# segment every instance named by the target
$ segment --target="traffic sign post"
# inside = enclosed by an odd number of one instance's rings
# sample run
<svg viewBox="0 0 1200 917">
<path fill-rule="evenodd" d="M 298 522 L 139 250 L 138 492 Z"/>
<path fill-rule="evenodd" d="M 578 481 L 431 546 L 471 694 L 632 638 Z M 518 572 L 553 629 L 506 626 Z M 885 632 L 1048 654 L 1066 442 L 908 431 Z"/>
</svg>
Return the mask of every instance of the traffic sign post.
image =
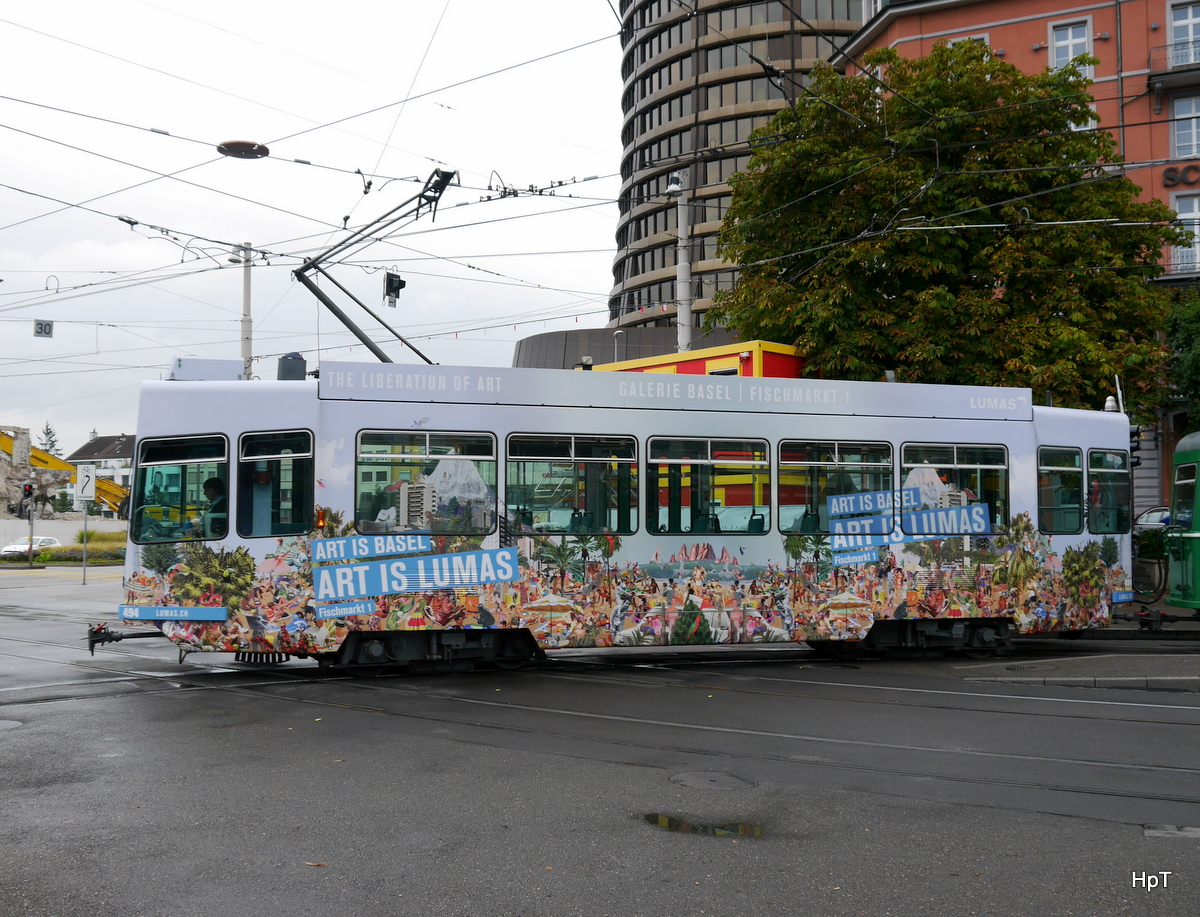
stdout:
<svg viewBox="0 0 1200 917">
<path fill-rule="evenodd" d="M 83 537 L 83 574 L 82 583 L 86 585 L 87 575 L 88 528 L 88 505 L 95 497 L 95 465 L 76 465 L 76 496 L 83 501 L 84 520 Z"/>
</svg>

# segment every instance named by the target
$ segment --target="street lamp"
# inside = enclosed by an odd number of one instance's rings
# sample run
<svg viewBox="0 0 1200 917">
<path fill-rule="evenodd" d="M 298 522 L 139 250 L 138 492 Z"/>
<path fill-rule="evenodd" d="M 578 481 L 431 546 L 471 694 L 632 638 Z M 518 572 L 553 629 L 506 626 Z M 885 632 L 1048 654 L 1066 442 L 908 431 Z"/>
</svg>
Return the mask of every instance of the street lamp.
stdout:
<svg viewBox="0 0 1200 917">
<path fill-rule="evenodd" d="M 241 320 L 241 354 L 244 366 L 243 379 L 247 380 L 251 379 L 252 350 L 251 277 L 252 250 L 250 243 L 246 242 L 241 247 L 241 259 L 243 266 L 243 312 Z M 251 141 L 227 141 L 217 145 L 217 151 L 226 157 L 240 159 L 260 159 L 269 156 L 269 149 L 266 145 Z"/>
<path fill-rule="evenodd" d="M 692 279 L 690 253 L 690 217 L 687 190 L 687 173 L 682 170 L 673 173 L 666 191 L 668 195 L 676 198 L 677 210 L 677 274 L 676 278 L 677 326 L 677 351 L 681 353 L 690 351 L 692 342 Z"/>
</svg>

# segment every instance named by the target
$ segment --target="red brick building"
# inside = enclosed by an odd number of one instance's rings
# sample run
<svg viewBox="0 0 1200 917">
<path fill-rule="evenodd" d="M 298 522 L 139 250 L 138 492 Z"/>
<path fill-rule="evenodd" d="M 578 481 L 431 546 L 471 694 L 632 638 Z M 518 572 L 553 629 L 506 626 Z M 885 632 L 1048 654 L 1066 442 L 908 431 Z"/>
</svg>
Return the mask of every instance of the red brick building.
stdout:
<svg viewBox="0 0 1200 917">
<path fill-rule="evenodd" d="M 1100 62 L 1088 68 L 1099 126 L 1111 130 L 1125 163 L 1128 177 L 1143 189 L 1144 199 L 1158 198 L 1174 210 L 1198 236 L 1191 246 L 1166 252 L 1167 283 L 1182 284 L 1200 281 L 1200 0 L 1115 0 L 1093 3 L 1058 0 L 865 0 L 863 27 L 847 41 L 833 63 L 845 66 L 848 76 L 860 72 L 856 62 L 871 48 L 892 47 L 903 57 L 925 57 L 938 41 L 982 40 L 994 54 L 1028 73 L 1063 66 L 1080 54 L 1092 55 Z M 1159 503 L 1169 488 L 1169 457 L 1182 430 L 1182 414 L 1165 415 L 1161 428 L 1144 442 L 1137 508 Z"/>
</svg>

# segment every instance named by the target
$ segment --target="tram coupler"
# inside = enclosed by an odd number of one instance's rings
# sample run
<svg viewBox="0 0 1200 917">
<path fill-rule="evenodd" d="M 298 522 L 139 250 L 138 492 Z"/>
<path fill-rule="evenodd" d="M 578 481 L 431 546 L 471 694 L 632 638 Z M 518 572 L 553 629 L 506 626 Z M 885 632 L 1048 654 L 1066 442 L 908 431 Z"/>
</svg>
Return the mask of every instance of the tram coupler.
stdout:
<svg viewBox="0 0 1200 917">
<path fill-rule="evenodd" d="M 90 654 L 94 656 L 95 646 L 110 643 L 119 642 L 125 639 L 132 639 L 156 637 L 165 637 L 161 630 L 141 632 L 132 632 L 126 633 L 115 631 L 108 627 L 106 621 L 97 625 L 88 627 L 87 637 Z"/>
<path fill-rule="evenodd" d="M 1126 612 L 1119 615 L 1114 615 L 1114 618 L 1138 624 L 1138 634 L 1157 637 L 1172 636 L 1192 636 L 1195 632 L 1176 632 L 1164 630 L 1163 624 L 1191 623 L 1200 621 L 1200 616 L 1193 614 L 1176 614 L 1165 612 L 1155 607 L 1147 607 L 1135 612 Z"/>
</svg>

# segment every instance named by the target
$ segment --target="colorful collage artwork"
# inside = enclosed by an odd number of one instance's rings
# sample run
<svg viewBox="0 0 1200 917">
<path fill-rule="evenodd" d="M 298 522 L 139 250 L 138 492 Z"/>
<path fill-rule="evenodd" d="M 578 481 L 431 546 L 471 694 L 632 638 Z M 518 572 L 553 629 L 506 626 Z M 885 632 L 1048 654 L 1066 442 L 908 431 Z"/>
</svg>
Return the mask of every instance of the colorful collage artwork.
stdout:
<svg viewBox="0 0 1200 917">
<path fill-rule="evenodd" d="M 786 534 L 773 542 L 777 557 L 749 564 L 734 542 L 660 543 L 637 557 L 614 536 L 517 536 L 512 547 L 486 547 L 481 539 L 456 541 L 420 533 L 382 536 L 288 537 L 252 543 L 271 546 L 262 554 L 201 541 L 140 546 L 126 581 L 121 616 L 127 623 L 153 622 L 186 651 L 266 652 L 309 655 L 335 652 L 349 632 L 471 628 L 529 628 L 543 648 L 813 641 L 862 639 L 876 621 L 885 619 L 998 617 L 1011 619 L 1020 633 L 1039 633 L 1108 625 L 1114 604 L 1131 598 L 1115 537 L 1097 537 L 1054 553 L 1049 537 L 1038 533 L 1027 513 L 1016 515 L 996 535 L 982 505 L 935 511 L 917 510 L 900 491 L 905 532 L 956 531 L 952 536 L 882 534 L 870 513 L 893 511 L 880 495 L 858 494 L 843 506 L 831 505 L 831 535 Z M 952 512 L 956 517 L 924 520 L 921 513 Z"/>
</svg>

